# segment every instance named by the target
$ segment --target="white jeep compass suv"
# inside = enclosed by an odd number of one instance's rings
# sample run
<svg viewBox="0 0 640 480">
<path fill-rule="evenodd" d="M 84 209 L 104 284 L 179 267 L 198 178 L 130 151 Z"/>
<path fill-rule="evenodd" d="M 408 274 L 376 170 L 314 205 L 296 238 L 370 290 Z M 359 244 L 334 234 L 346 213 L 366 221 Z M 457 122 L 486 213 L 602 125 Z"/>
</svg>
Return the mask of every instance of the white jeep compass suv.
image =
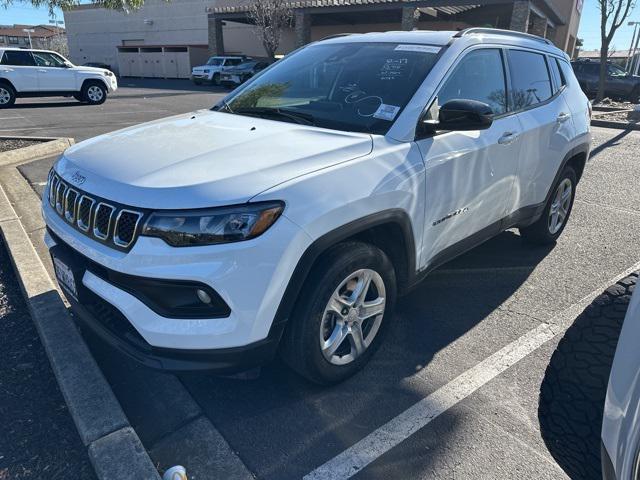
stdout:
<svg viewBox="0 0 640 480">
<path fill-rule="evenodd" d="M 42 207 L 48 230 L 47 238 L 59 281 L 81 322 L 111 344 L 151 367 L 174 369 L 210 368 L 226 373 L 263 364 L 278 352 L 292 368 L 313 381 L 326 384 L 343 380 L 361 368 L 381 344 L 398 296 L 412 288 L 432 269 L 505 230 L 516 226 L 527 241 L 554 243 L 568 222 L 577 185 L 590 152 L 589 105 L 572 72 L 567 55 L 542 38 L 500 30 L 470 29 L 459 32 L 394 32 L 341 36 L 310 44 L 263 71 L 212 108 L 149 123 L 97 137 L 69 148 L 52 168 Z"/>
<path fill-rule="evenodd" d="M 43 50 L 31 50 L 12 48 L 0 48 L 0 108 L 5 108 L 14 104 L 17 97 L 73 96 L 79 101 L 91 104 L 103 104 L 108 94 L 116 91 L 118 87 L 115 75 L 109 70 L 91 67 L 74 65 L 56 52 Z"/>
</svg>

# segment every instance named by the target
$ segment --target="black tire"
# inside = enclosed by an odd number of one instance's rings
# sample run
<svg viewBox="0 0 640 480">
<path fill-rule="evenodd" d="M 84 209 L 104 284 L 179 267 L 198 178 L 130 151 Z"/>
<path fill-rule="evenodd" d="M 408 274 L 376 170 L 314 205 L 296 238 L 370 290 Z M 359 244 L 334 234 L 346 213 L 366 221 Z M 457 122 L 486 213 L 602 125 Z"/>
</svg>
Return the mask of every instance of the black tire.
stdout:
<svg viewBox="0 0 640 480">
<path fill-rule="evenodd" d="M 98 105 L 102 104 L 106 101 L 107 97 L 107 90 L 105 86 L 102 82 L 98 81 L 87 81 L 83 85 L 81 93 L 83 101 L 91 105 Z M 101 95 L 93 94 L 99 90 L 101 93 Z"/>
<path fill-rule="evenodd" d="M 16 97 L 16 92 L 13 87 L 9 84 L 4 82 L 0 82 L 0 108 L 6 108 L 10 107 L 15 103 Z"/>
<path fill-rule="evenodd" d="M 631 103 L 636 104 L 640 103 L 640 86 L 636 86 L 633 90 L 631 94 L 629 95 L 628 99 Z"/>
<path fill-rule="evenodd" d="M 363 367 L 379 347 L 394 309 L 396 296 L 396 277 L 394 269 L 387 255 L 375 246 L 358 242 L 346 242 L 337 245 L 321 256 L 310 273 L 299 296 L 283 338 L 280 351 L 281 357 L 293 370 L 314 383 L 325 385 L 338 383 L 353 375 Z M 380 325 L 370 344 L 362 354 L 345 365 L 336 365 L 328 361 L 322 351 L 320 339 L 324 311 L 333 293 L 345 279 L 360 269 L 370 269 L 380 275 L 386 291 L 384 311 Z"/>
<path fill-rule="evenodd" d="M 216 86 L 220 86 L 221 82 L 220 79 L 220 75 L 219 73 L 215 73 L 212 78 L 212 85 Z"/>
<path fill-rule="evenodd" d="M 577 185 L 577 176 L 575 170 L 570 166 L 566 166 L 553 186 L 547 203 L 541 216 L 536 222 L 529 226 L 518 228 L 523 239 L 531 243 L 546 245 L 555 243 L 564 230 L 569 220 L 572 211 Z M 552 231 L 550 224 L 550 213 L 556 199 L 556 193 L 559 187 L 564 181 L 569 181 L 571 186 L 571 198 L 565 216 L 561 225 L 557 231 Z"/>
<path fill-rule="evenodd" d="M 540 391 L 538 415 L 543 439 L 554 458 L 571 479 L 601 479 L 600 441 L 604 405 L 609 377 L 618 340 L 630 299 L 638 277 L 636 272 L 609 288 L 593 302 L 575 321 L 560 341 L 546 370 Z"/>
</svg>

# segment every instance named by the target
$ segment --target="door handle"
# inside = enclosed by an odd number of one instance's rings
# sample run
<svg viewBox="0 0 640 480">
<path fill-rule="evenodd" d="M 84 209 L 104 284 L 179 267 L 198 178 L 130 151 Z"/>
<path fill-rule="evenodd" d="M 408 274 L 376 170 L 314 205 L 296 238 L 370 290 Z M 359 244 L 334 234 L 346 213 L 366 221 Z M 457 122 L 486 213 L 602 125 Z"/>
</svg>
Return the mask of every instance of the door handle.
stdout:
<svg viewBox="0 0 640 480">
<path fill-rule="evenodd" d="M 563 123 L 570 119 L 571 115 L 569 113 L 563 112 L 558 115 L 557 120 L 558 123 Z"/>
<path fill-rule="evenodd" d="M 38 69 L 38 72 L 41 73 L 47 73 L 47 70 L 43 69 Z"/>
<path fill-rule="evenodd" d="M 508 145 L 512 143 L 517 139 L 519 135 L 515 132 L 506 132 L 498 139 L 498 143 L 502 145 Z"/>
</svg>

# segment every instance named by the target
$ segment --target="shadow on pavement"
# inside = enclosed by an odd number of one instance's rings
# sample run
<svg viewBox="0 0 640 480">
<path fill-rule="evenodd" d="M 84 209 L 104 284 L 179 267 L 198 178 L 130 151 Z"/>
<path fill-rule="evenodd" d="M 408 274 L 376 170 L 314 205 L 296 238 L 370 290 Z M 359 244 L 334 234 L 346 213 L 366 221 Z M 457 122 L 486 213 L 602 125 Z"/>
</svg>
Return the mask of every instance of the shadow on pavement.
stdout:
<svg viewBox="0 0 640 480">
<path fill-rule="evenodd" d="M 546 370 L 540 390 L 538 415 L 542 436 L 548 449 L 561 468 L 573 479 L 601 479 L 600 438 L 604 406 L 609 376 L 620 332 L 631 295 L 629 286 L 632 278 L 634 284 L 636 277 L 628 277 L 609 288 L 591 303 L 566 332 L 557 347 Z"/>
<path fill-rule="evenodd" d="M 74 100 L 59 102 L 48 102 L 26 103 L 21 103 L 17 102 L 10 108 L 15 109 L 26 109 L 47 108 L 70 107 L 75 107 L 90 106 L 88 105 Z"/>
</svg>

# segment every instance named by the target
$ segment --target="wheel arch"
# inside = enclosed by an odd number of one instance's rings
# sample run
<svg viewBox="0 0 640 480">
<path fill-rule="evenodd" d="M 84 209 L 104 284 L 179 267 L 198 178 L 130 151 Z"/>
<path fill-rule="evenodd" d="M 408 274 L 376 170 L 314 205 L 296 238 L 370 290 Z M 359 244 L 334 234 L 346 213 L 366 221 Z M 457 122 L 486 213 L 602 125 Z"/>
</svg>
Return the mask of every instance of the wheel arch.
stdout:
<svg viewBox="0 0 640 480">
<path fill-rule="evenodd" d="M 410 217 L 403 209 L 391 209 L 372 214 L 353 221 L 327 233 L 315 240 L 305 251 L 298 262 L 290 278 L 275 315 L 269 336 L 276 331 L 282 332 L 292 312 L 297 300 L 312 269 L 320 257 L 332 247 L 346 241 L 359 241 L 374 245 L 385 252 L 393 264 L 398 280 L 398 288 L 400 292 L 406 291 L 412 282 L 416 272 L 416 255 L 414 235 Z"/>
<path fill-rule="evenodd" d="M 93 82 L 101 83 L 107 91 L 108 93 L 109 89 L 109 88 L 107 84 L 103 79 L 99 78 L 95 78 L 91 77 L 92 78 L 85 78 L 82 82 L 80 88 L 81 93 L 82 91 L 88 83 L 95 83 Z"/>
<path fill-rule="evenodd" d="M 9 79 L 2 77 L 0 77 L 0 84 L 4 84 L 10 86 L 14 91 L 14 92 L 18 93 L 18 91 L 15 86 Z"/>
</svg>

